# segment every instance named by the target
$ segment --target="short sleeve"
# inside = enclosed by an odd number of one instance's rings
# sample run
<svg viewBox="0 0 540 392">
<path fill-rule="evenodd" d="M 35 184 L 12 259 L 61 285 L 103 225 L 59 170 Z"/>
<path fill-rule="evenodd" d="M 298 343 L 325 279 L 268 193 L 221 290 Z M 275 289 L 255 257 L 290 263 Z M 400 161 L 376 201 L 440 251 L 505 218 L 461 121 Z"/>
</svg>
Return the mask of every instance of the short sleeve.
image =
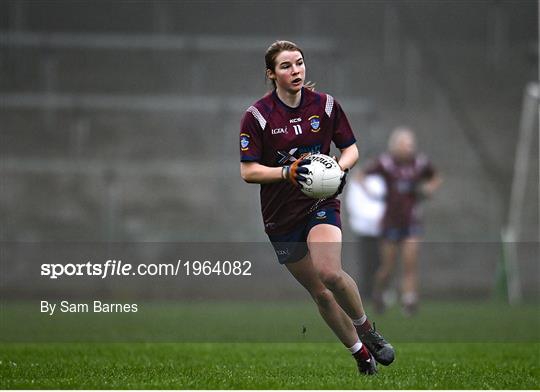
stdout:
<svg viewBox="0 0 540 392">
<path fill-rule="evenodd" d="M 356 142 L 355 137 L 349 122 L 346 115 L 342 109 L 340 104 L 336 101 L 329 95 L 327 95 L 327 102 L 326 107 L 328 111 L 329 106 L 329 102 L 332 102 L 330 118 L 333 123 L 333 127 L 334 131 L 332 140 L 337 148 L 342 149 L 348 147 Z"/>
<path fill-rule="evenodd" d="M 253 113 L 248 110 L 245 113 L 242 119 L 241 123 L 239 139 L 240 145 L 240 158 L 241 162 L 257 162 L 261 159 L 262 153 L 262 131 L 260 123 L 258 122 Z"/>
</svg>

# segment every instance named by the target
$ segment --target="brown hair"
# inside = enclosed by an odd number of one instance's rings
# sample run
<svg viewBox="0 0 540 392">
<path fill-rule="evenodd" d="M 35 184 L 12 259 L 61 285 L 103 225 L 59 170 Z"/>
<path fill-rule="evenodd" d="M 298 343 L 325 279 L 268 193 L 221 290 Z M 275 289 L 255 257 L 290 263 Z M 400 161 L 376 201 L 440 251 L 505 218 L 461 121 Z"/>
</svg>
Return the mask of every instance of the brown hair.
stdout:
<svg viewBox="0 0 540 392">
<path fill-rule="evenodd" d="M 280 53 L 283 51 L 299 51 L 304 59 L 304 54 L 301 48 L 296 44 L 290 41 L 282 40 L 277 40 L 270 45 L 267 50 L 265 54 L 265 60 L 266 70 L 271 70 L 273 73 L 276 65 L 275 62 L 278 55 Z M 315 84 L 309 81 L 304 83 L 304 87 L 314 91 Z M 273 87 L 276 88 L 276 84 L 274 80 L 271 80 Z M 265 72 L 265 78 L 268 79 L 267 72 Z"/>
</svg>

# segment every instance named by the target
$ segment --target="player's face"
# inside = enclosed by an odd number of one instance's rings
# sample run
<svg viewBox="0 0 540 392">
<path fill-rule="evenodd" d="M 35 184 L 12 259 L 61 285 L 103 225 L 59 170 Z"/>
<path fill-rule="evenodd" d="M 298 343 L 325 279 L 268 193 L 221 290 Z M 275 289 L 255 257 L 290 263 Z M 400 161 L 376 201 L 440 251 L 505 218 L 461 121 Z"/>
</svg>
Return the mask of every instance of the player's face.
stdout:
<svg viewBox="0 0 540 392">
<path fill-rule="evenodd" d="M 413 137 L 407 134 L 402 134 L 396 141 L 394 148 L 392 152 L 394 156 L 398 159 L 403 160 L 411 159 L 414 155 L 416 147 L 415 145 L 415 141 Z"/>
<path fill-rule="evenodd" d="M 292 94 L 294 94 L 300 91 L 304 83 L 305 77 L 305 66 L 302 54 L 298 51 L 282 51 L 277 55 L 275 63 L 274 71 L 269 71 L 269 77 L 275 80 L 277 88 L 284 90 Z"/>
</svg>

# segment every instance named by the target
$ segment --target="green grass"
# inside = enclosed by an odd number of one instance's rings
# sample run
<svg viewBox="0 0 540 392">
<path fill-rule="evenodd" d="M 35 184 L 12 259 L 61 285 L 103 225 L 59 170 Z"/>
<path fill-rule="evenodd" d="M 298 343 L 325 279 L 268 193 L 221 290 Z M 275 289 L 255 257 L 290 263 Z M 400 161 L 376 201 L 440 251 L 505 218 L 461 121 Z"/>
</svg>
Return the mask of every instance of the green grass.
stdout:
<svg viewBox="0 0 540 392">
<path fill-rule="evenodd" d="M 39 301 L 30 302 L 3 303 L 0 312 L 0 342 L 167 342 L 262 342 L 335 342 L 335 337 L 322 320 L 312 302 L 244 302 L 206 301 L 182 303 L 139 303 L 139 311 L 135 313 L 101 314 L 95 313 L 57 314 L 50 316 L 39 312 Z M 537 305 L 532 304 L 513 307 L 493 302 L 424 302 L 418 317 L 404 318 L 398 308 L 394 308 L 383 315 L 375 315 L 368 312 L 384 335 L 394 342 L 540 342 L 540 311 Z M 301 333 L 304 325 L 308 329 L 305 335 Z"/>
<path fill-rule="evenodd" d="M 510 343 L 479 344 L 405 343 L 397 345 L 397 361 L 372 377 L 359 375 L 355 368 L 355 363 L 339 344 L 325 343 L 192 343 L 170 344 L 163 343 L 97 344 L 65 343 L 61 344 L 3 344 L 0 356 L 0 389 L 24 388 L 71 389 L 281 389 L 458 389 L 466 388 L 481 389 L 539 389 L 539 344 Z"/>
<path fill-rule="evenodd" d="M 321 320 L 312 303 L 247 303 L 235 302 L 163 303 L 141 303 L 138 314 L 67 314 L 50 317 L 39 313 L 34 303 L 2 303 L 0 329 L 0 389 L 540 389 L 540 312 L 535 304 L 512 307 L 490 302 L 425 302 L 418 317 L 404 319 L 396 308 L 381 316 L 373 316 L 380 330 L 396 347 L 397 359 L 390 367 L 380 367 L 379 375 L 368 377 L 359 375 L 350 354 L 336 340 Z M 302 326 L 307 326 L 307 334 L 302 334 Z"/>
</svg>

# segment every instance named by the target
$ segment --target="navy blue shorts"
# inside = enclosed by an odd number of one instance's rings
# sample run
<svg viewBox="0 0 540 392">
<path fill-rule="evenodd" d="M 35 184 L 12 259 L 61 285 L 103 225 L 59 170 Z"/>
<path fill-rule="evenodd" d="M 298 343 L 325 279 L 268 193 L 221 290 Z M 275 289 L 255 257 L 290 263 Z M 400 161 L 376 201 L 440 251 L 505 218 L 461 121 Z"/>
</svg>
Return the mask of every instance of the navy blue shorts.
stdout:
<svg viewBox="0 0 540 392">
<path fill-rule="evenodd" d="M 392 227 L 383 229 L 381 233 L 381 238 L 391 241 L 398 242 L 410 237 L 417 237 L 423 234 L 423 231 L 421 226 L 417 224 L 409 226 L 403 227 Z"/>
<path fill-rule="evenodd" d="M 314 226 L 321 224 L 331 224 L 341 229 L 341 222 L 339 209 L 333 208 L 319 208 L 309 215 L 309 219 L 305 223 L 294 230 L 285 234 L 273 235 L 268 235 L 271 242 L 274 248 L 280 264 L 293 263 L 301 260 L 308 253 L 307 238 L 310 231 Z"/>
</svg>

